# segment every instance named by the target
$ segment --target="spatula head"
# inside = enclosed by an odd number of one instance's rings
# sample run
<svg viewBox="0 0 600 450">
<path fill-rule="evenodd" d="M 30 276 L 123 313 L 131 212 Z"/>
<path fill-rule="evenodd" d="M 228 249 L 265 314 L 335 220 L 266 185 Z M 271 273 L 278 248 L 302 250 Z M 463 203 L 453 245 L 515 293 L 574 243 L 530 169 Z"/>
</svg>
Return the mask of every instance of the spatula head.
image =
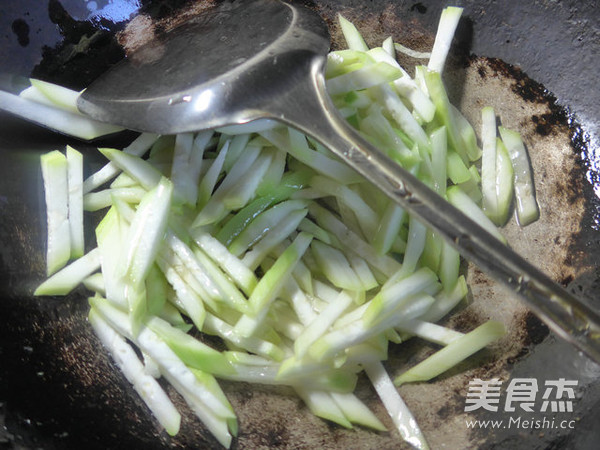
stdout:
<svg viewBox="0 0 600 450">
<path fill-rule="evenodd" d="M 245 122 L 266 116 L 270 101 L 302 77 L 306 77 L 308 64 L 316 58 L 325 58 L 329 47 L 329 35 L 326 25 L 316 13 L 306 8 L 298 7 L 276 0 L 239 0 L 232 2 L 224 2 L 170 31 L 163 33 L 131 54 L 89 86 L 79 98 L 78 107 L 84 113 L 94 118 L 136 130 L 170 134 Z"/>
</svg>

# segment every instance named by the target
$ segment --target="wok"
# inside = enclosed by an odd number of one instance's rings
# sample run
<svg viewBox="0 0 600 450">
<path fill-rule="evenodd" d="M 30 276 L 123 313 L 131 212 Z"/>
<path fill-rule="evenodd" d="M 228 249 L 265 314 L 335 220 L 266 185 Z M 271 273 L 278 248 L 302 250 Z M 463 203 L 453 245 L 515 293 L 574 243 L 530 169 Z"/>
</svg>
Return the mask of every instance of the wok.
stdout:
<svg viewBox="0 0 600 450">
<path fill-rule="evenodd" d="M 600 51 L 600 14 L 593 0 L 564 2 L 540 1 L 506 5 L 491 0 L 454 2 L 466 7 L 445 78 L 455 100 L 475 125 L 480 107 L 492 103 L 506 126 L 521 129 L 530 150 L 543 219 L 523 230 L 513 225 L 504 230 L 512 246 L 558 281 L 600 309 L 599 213 L 597 152 L 600 133 L 600 91 L 596 90 L 597 57 Z M 44 276 L 44 207 L 38 160 L 40 153 L 69 144 L 87 152 L 89 168 L 94 165 L 94 145 L 73 141 L 5 115 L 0 118 L 0 325 L 0 448 L 94 449 L 123 448 L 218 448 L 217 444 L 185 407 L 181 433 L 173 439 L 161 432 L 133 390 L 114 367 L 87 324 L 85 294 L 80 290 L 65 298 L 32 298 L 32 292 Z M 492 283 L 474 267 L 466 267 L 471 288 L 469 299 L 447 322 L 462 332 L 490 317 L 503 320 L 510 330 L 507 338 L 433 382 L 400 389 L 433 448 L 596 448 L 600 435 L 600 367 L 557 338 L 506 291 Z M 4 1 L 0 8 L 2 70 L 57 82 L 80 90 L 150 32 L 167 27 L 206 4 L 181 0 L 90 2 L 74 1 Z M 348 431 L 313 417 L 291 391 L 236 383 L 222 384 L 240 418 L 240 434 L 232 448 L 290 448 L 361 449 L 404 448 L 397 433 L 376 433 L 361 429 Z M 331 27 L 334 47 L 342 42 L 334 17 L 339 10 L 365 33 L 368 43 L 376 45 L 391 33 L 396 41 L 422 51 L 430 48 L 443 1 L 344 1 L 313 0 L 307 3 L 325 17 Z M 502 403 L 496 413 L 480 409 L 468 414 L 464 410 L 470 380 L 498 377 L 506 383 L 517 378 L 537 379 L 541 397 L 544 382 L 561 378 L 578 381 L 572 412 L 539 413 L 509 412 Z M 505 420 L 512 418 L 553 420 L 557 428 L 516 427 L 503 428 L 467 427 L 466 418 Z M 430 353 L 434 348 L 416 340 L 392 352 L 388 366 L 391 372 Z M 384 411 L 367 383 L 361 379 L 356 392 L 389 425 Z M 125 134 L 104 141 L 101 145 L 118 145 L 133 137 Z M 140 11 L 144 14 L 127 25 L 130 15 Z"/>
</svg>

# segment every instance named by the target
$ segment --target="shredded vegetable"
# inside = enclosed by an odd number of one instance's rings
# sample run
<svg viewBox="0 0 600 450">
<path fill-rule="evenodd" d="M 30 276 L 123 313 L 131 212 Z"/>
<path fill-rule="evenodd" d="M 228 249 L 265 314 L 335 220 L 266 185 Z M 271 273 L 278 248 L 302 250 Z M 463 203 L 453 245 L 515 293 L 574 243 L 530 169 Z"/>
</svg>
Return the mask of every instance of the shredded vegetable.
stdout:
<svg viewBox="0 0 600 450">
<path fill-rule="evenodd" d="M 348 428 L 359 425 L 383 431 L 386 425 L 353 394 L 358 375 L 365 370 L 401 437 L 418 449 L 428 444 L 395 385 L 431 380 L 504 334 L 503 324 L 490 321 L 464 334 L 436 324 L 460 302 L 469 289 L 460 270 L 460 254 L 448 243 L 378 191 L 318 143 L 295 130 L 269 121 L 175 136 L 141 135 L 124 149 L 99 148 L 108 161 L 101 170 L 82 180 L 82 155 L 72 148 L 43 155 L 41 161 L 46 197 L 48 233 L 47 265 L 49 278 L 36 289 L 36 295 L 65 295 L 81 283 L 91 292 L 89 320 L 100 339 L 159 422 L 172 436 L 178 433 L 181 417 L 155 378 L 163 378 L 180 393 L 197 416 L 225 448 L 230 446 L 238 430 L 237 418 L 218 379 L 290 385 L 314 414 Z M 520 225 L 529 224 L 538 214 L 525 147 L 518 134 L 501 127 L 497 138 L 494 110 L 484 107 L 480 149 L 474 129 L 449 101 L 441 74 L 462 9 L 446 8 L 431 54 L 428 66 L 418 66 L 414 78 L 394 60 L 394 49 L 405 50 L 390 39 L 370 50 L 356 27 L 342 16 L 338 17 L 349 48 L 329 54 L 326 84 L 334 104 L 365 138 L 503 241 L 498 225 L 506 220 L 514 195 Z M 389 375 L 384 365 L 389 349 L 414 335 L 441 348 L 431 356 L 400 374 Z M 23 98 L 62 111 L 74 103 L 72 92 L 34 80 Z M 105 211 L 96 229 L 95 241 L 82 243 L 84 211 Z M 203 334 L 221 337 L 225 350 L 215 349 L 196 337 Z"/>
</svg>

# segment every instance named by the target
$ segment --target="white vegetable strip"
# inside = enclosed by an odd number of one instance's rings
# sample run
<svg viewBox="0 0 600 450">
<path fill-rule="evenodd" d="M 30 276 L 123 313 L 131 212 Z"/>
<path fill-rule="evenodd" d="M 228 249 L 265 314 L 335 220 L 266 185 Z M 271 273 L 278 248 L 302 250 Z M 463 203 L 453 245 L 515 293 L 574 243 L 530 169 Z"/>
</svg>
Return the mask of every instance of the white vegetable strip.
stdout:
<svg viewBox="0 0 600 450">
<path fill-rule="evenodd" d="M 41 167 L 44 185 L 47 222 L 47 250 L 46 254 L 47 268 L 47 275 L 51 275 L 66 265 L 71 256 L 70 229 L 68 214 L 68 178 L 67 174 L 68 166 L 66 156 L 56 149 L 41 156 Z"/>
<path fill-rule="evenodd" d="M 100 191 L 87 193 L 83 198 L 83 209 L 90 212 L 97 211 L 110 206 L 114 203 L 115 198 L 117 198 L 124 202 L 138 204 L 147 193 L 147 190 L 138 185 L 139 186 L 105 189 Z"/>
<path fill-rule="evenodd" d="M 426 381 L 431 379 L 437 376 L 505 334 L 505 330 L 502 323 L 494 321 L 488 321 L 474 330 L 458 338 L 453 340 L 446 346 L 418 364 L 409 369 L 394 380 L 395 385 L 400 385 L 407 382 Z"/>
<path fill-rule="evenodd" d="M 392 382 L 383 365 L 379 362 L 371 362 L 364 365 L 365 371 L 378 395 L 385 407 L 394 424 L 400 433 L 403 439 L 417 449 L 422 450 L 428 449 L 429 447 L 415 419 Z"/>
<path fill-rule="evenodd" d="M 84 236 L 83 213 L 83 192 L 82 188 L 83 180 L 83 157 L 81 153 L 68 145 L 66 148 L 67 170 L 68 184 L 68 209 L 70 236 L 71 252 L 71 258 L 78 258 L 84 254 Z"/>
<path fill-rule="evenodd" d="M 386 255 L 379 255 L 374 248 L 364 241 L 355 233 L 350 230 L 338 219 L 329 211 L 315 203 L 309 204 L 309 213 L 315 217 L 318 224 L 328 231 L 335 235 L 344 246 L 344 248 L 355 253 L 363 258 L 372 266 L 376 268 L 386 275 L 390 276 L 400 268 L 400 264 L 392 258 Z"/>
<path fill-rule="evenodd" d="M 119 368 L 147 405 L 152 413 L 169 434 L 173 436 L 179 432 L 181 416 L 158 382 L 151 376 L 146 374 L 144 366 L 139 360 L 134 350 L 100 315 L 93 307 L 89 313 L 89 321 L 102 343 L 110 352 Z"/>
<path fill-rule="evenodd" d="M 346 417 L 342 411 L 331 397 L 329 392 L 311 389 L 298 385 L 293 387 L 296 392 L 309 408 L 313 414 L 336 423 L 346 428 L 352 428 L 352 424 Z"/>
<path fill-rule="evenodd" d="M 85 140 L 92 140 L 98 137 L 122 131 L 124 128 L 96 121 L 85 116 L 68 111 L 60 108 L 47 105 L 23 98 L 13 94 L 0 90 L 0 103 L 2 103 L 2 109 L 18 116 L 25 118 L 29 121 L 70 136 Z"/>
<path fill-rule="evenodd" d="M 447 56 L 450 49 L 453 38 L 461 16 L 463 9 L 459 7 L 446 7 L 442 12 L 438 25 L 438 29 L 429 61 L 427 69 L 438 72 L 442 72 L 444 67 Z"/>
</svg>

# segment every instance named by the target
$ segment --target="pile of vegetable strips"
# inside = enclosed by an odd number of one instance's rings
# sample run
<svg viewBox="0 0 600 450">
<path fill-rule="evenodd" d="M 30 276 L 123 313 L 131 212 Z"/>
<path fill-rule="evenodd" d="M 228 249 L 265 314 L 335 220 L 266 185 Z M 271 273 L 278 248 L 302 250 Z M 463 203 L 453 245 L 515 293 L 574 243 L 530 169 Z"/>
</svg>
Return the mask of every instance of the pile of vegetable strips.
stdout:
<svg viewBox="0 0 600 450">
<path fill-rule="evenodd" d="M 291 386 L 315 415 L 349 428 L 355 424 L 383 431 L 386 427 L 353 392 L 358 376 L 364 369 L 402 438 L 418 448 L 427 448 L 426 441 L 396 388 L 403 383 L 431 380 L 504 334 L 503 324 L 490 321 L 465 334 L 435 324 L 463 299 L 468 290 L 457 251 L 315 141 L 293 129 L 269 122 L 170 136 L 142 134 L 124 149 L 99 148 L 109 163 L 84 180 L 82 155 L 74 147 L 42 155 L 41 164 L 46 198 L 48 231 L 47 264 L 49 278 L 36 289 L 36 295 L 65 295 L 82 283 L 90 292 L 89 322 L 117 365 L 169 435 L 178 434 L 181 415 L 156 379 L 162 377 L 173 386 L 223 447 L 229 447 L 239 428 L 234 410 L 218 383 L 218 379 Z M 493 109 L 483 108 L 480 137 L 449 100 L 440 75 L 462 10 L 452 6 L 443 11 L 434 45 L 426 66 L 416 66 L 413 77 L 396 62 L 395 51 L 412 52 L 388 37 L 380 47 L 369 49 L 353 23 L 338 17 L 349 49 L 330 53 L 326 72 L 327 89 L 340 113 L 367 139 L 501 239 L 497 226 L 507 222 L 513 203 L 521 226 L 538 217 L 527 153 L 519 134 L 497 126 Z M 399 374 L 389 374 L 383 366 L 390 348 L 414 336 L 433 342 L 440 349 L 425 360 Z M 78 93 L 34 79 L 20 97 L 30 103 L 51 105 L 58 114 L 78 114 L 74 105 Z M 84 243 L 84 211 L 106 211 L 95 230 L 95 243 Z M 92 138 L 107 131 L 90 121 L 84 138 Z M 223 347 L 214 348 L 202 341 L 205 335 L 220 337 Z M 77 135 L 67 120 L 60 131 Z"/>
</svg>

